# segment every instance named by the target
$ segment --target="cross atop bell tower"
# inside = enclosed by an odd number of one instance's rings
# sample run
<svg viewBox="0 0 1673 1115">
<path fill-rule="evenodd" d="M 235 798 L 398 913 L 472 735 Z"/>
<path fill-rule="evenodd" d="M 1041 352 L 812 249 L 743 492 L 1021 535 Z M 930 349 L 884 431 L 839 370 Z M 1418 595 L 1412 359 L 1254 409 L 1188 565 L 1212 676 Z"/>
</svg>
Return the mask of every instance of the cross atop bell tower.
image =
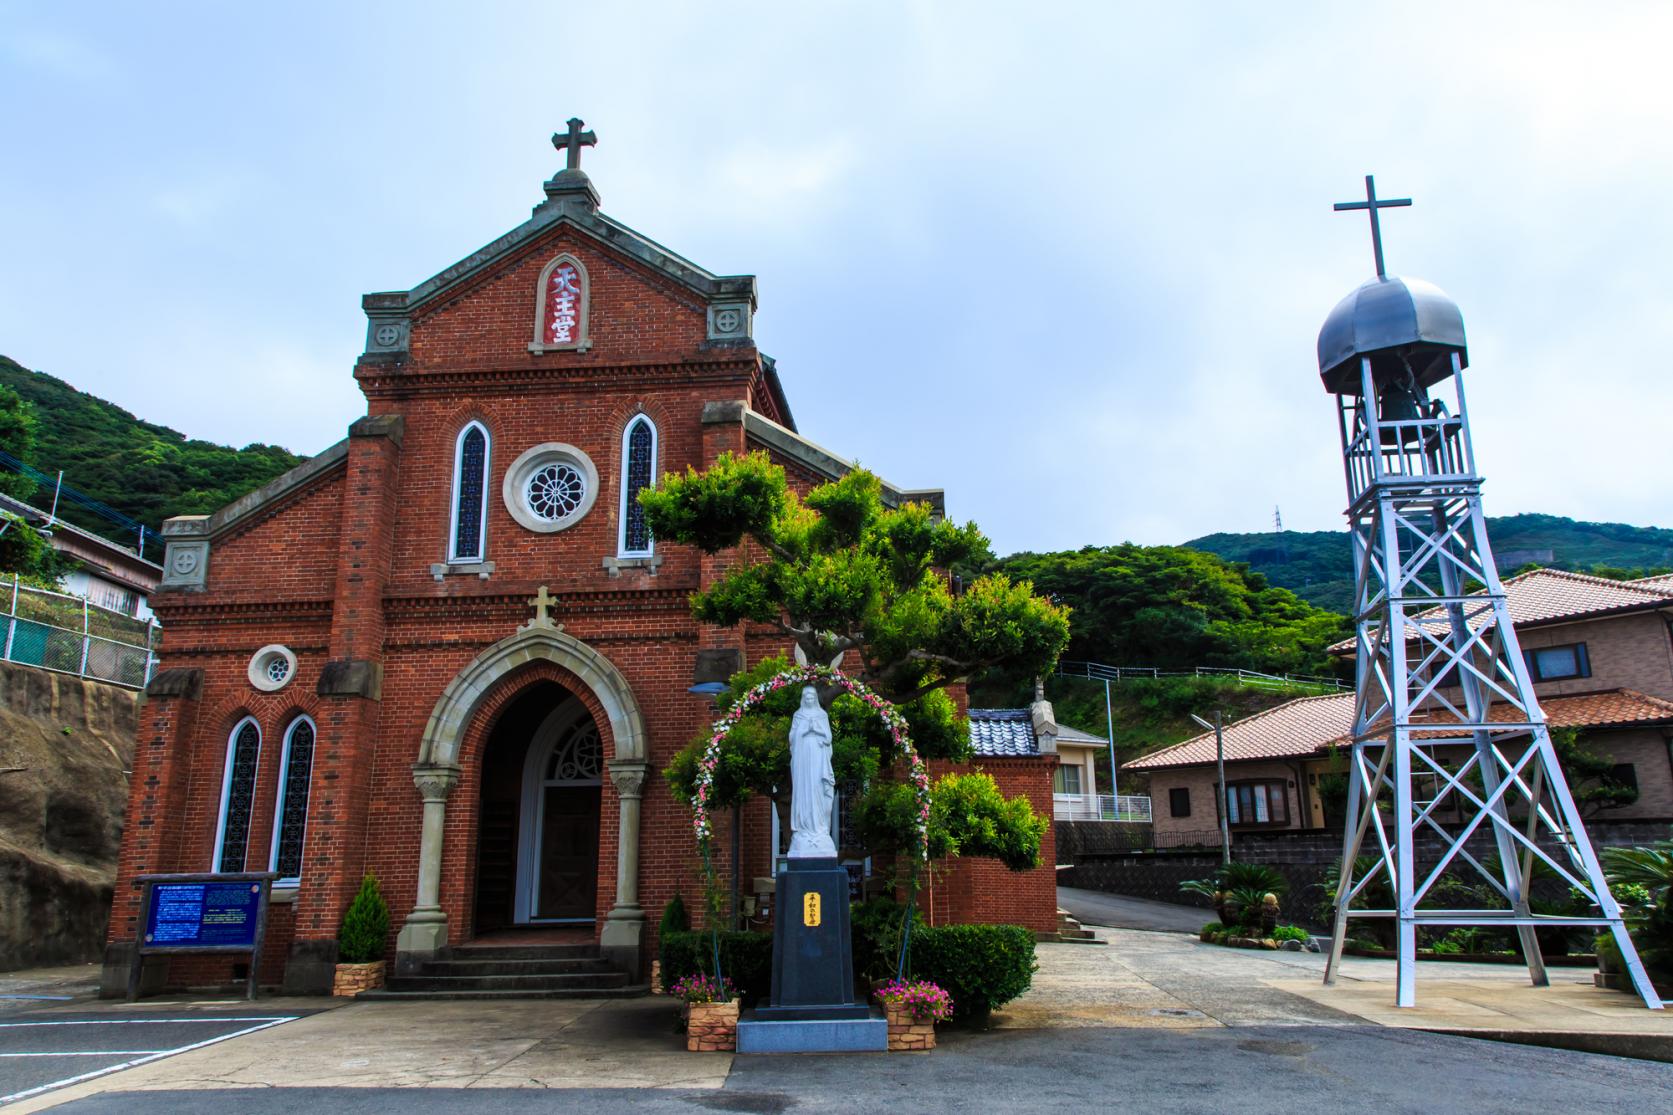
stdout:
<svg viewBox="0 0 1673 1115">
<path fill-rule="evenodd" d="M 571 118 L 566 122 L 567 132 L 555 132 L 552 137 L 553 146 L 566 154 L 566 170 L 580 171 L 581 148 L 596 145 L 597 141 L 595 132 L 583 130 L 583 121 L 578 118 Z"/>
</svg>

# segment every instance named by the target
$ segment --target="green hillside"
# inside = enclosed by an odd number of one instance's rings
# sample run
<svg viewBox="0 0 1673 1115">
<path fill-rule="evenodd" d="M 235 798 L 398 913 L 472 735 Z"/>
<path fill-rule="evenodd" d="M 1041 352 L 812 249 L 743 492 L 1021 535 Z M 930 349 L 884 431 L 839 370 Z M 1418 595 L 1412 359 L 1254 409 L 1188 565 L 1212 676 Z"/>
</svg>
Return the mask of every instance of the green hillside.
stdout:
<svg viewBox="0 0 1673 1115">
<path fill-rule="evenodd" d="M 255 444 L 239 449 L 187 437 L 174 429 L 143 421 L 118 407 L 45 374 L 29 370 L 0 355 L 0 386 L 13 388 L 27 404 L 35 420 L 35 445 L 24 457 L 26 463 L 51 476 L 62 470 L 65 484 L 154 530 L 169 516 L 209 513 L 258 487 L 306 459 L 279 447 Z M 131 542 L 114 522 L 74 502 L 60 501 L 60 517 L 94 532 Z M 161 549 L 147 545 L 147 555 L 155 558 Z M 31 502 L 42 503 L 43 493 L 37 489 Z M 12 453 L 15 446 L 0 445 L 0 449 Z"/>
<path fill-rule="evenodd" d="M 1594 523 L 1541 514 L 1526 514 L 1488 519 L 1488 532 L 1503 575 L 1532 564 L 1618 577 L 1646 575 L 1673 570 L 1673 530 L 1608 523 Z M 1315 605 L 1337 612 L 1349 612 L 1352 602 L 1352 555 L 1347 532 L 1285 532 L 1281 533 L 1213 534 L 1187 542 L 1185 546 L 1247 564 L 1274 584 L 1288 589 Z"/>
</svg>

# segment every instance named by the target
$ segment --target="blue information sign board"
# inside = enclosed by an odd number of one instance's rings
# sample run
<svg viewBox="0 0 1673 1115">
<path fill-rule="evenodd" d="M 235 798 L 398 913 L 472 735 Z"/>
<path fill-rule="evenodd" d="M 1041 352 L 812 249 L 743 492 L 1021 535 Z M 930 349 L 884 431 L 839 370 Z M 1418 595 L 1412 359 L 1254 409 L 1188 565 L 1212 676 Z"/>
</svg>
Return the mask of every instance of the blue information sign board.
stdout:
<svg viewBox="0 0 1673 1115">
<path fill-rule="evenodd" d="M 144 944 L 151 948 L 199 949 L 208 947 L 235 948 L 254 948 L 262 898 L 262 884 L 248 881 L 231 882 L 158 883 L 153 888 Z"/>
<path fill-rule="evenodd" d="M 145 957 L 159 954 L 198 952 L 246 952 L 251 955 L 244 978 L 247 998 L 256 998 L 258 969 L 274 873 L 140 875 L 135 882 L 144 888 L 141 939 L 135 943 L 127 996 L 131 1002 L 139 994 Z"/>
</svg>

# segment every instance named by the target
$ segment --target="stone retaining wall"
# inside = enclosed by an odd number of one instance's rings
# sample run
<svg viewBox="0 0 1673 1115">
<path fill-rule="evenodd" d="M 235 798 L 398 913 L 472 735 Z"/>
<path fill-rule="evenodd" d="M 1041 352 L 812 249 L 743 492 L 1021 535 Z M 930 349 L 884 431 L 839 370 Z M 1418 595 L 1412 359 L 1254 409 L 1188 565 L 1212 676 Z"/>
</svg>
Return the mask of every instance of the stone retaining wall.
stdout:
<svg viewBox="0 0 1673 1115">
<path fill-rule="evenodd" d="M 1060 885 L 1202 907 L 1211 921 L 1207 899 L 1179 892 L 1181 882 L 1207 876 L 1221 864 L 1218 849 L 1201 849 L 1128 852 L 1084 852 L 1073 866 L 1058 872 Z M 1233 834 L 1233 856 L 1237 861 L 1270 865 L 1284 875 L 1290 887 L 1284 901 L 1285 919 L 1319 927 L 1318 912 L 1326 900 L 1322 882 L 1326 872 L 1340 863 L 1343 837 L 1337 832 Z M 1595 847 L 1640 845 L 1669 838 L 1668 821 L 1593 821 L 1587 826 Z M 1479 833 L 1468 849 L 1479 857 L 1493 853 L 1489 838 Z M 1432 859 L 1440 853 L 1437 838 L 1423 840 L 1420 855 Z"/>
</svg>

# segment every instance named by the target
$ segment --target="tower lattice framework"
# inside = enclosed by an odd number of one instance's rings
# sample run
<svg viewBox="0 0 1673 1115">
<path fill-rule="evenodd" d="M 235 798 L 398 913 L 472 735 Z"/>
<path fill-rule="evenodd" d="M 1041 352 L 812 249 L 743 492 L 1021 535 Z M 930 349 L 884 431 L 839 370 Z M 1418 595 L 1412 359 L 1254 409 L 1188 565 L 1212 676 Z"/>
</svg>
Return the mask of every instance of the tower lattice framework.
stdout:
<svg viewBox="0 0 1673 1115">
<path fill-rule="evenodd" d="M 1461 356 L 1445 353 L 1458 401 L 1452 413 L 1415 378 L 1379 386 L 1371 355 L 1360 356 L 1359 391 L 1338 398 L 1350 503 L 1348 512 L 1355 564 L 1356 692 L 1345 842 L 1327 984 L 1336 976 L 1349 918 L 1395 919 L 1399 1006 L 1413 1006 L 1417 931 L 1420 926 L 1514 926 L 1535 985 L 1548 983 L 1535 931 L 1542 927 L 1590 927 L 1612 933 L 1636 988 L 1649 1006 L 1660 1005 L 1633 947 L 1559 764 L 1521 651 L 1488 540 L 1463 394 Z M 1503 902 L 1503 908 L 1448 909 L 1433 903 L 1436 884 L 1449 872 L 1479 877 Z M 1534 914 L 1529 903 L 1535 871 L 1547 871 L 1597 909 L 1593 914 Z"/>
<path fill-rule="evenodd" d="M 1336 207 L 1370 210 L 1378 274 L 1338 304 L 1319 335 L 1319 364 L 1327 388 L 1337 396 L 1355 567 L 1356 685 L 1345 831 L 1327 983 L 1334 982 L 1350 918 L 1392 919 L 1395 926 L 1398 1006 L 1413 1006 L 1418 928 L 1478 926 L 1515 929 L 1535 986 L 1548 983 L 1536 932 L 1579 926 L 1611 934 L 1637 992 L 1652 1009 L 1662 1006 L 1634 948 L 1557 758 L 1511 618 L 1488 538 L 1463 386 L 1467 362 L 1462 315 L 1444 293 L 1424 282 L 1384 274 L 1377 209 L 1410 201 L 1379 201 L 1368 176 L 1366 201 Z M 1535 913 L 1530 898 L 1537 873 L 1576 894 L 1571 913 Z M 1491 898 L 1457 909 L 1450 874 L 1466 879 Z M 1431 393 L 1449 383 L 1452 405 Z"/>
</svg>

